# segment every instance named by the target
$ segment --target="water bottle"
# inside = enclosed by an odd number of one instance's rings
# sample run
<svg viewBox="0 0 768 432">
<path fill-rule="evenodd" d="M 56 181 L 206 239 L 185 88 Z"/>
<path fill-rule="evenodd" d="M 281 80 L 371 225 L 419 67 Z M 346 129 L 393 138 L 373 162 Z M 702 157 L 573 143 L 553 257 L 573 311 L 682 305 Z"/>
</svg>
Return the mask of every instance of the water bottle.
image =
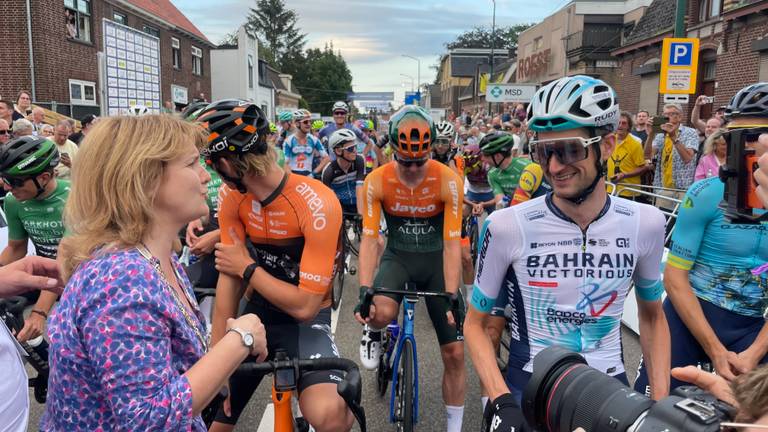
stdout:
<svg viewBox="0 0 768 432">
<path fill-rule="evenodd" d="M 501 201 L 502 207 L 503 208 L 508 208 L 511 202 L 511 198 L 507 195 L 504 195 Z"/>
</svg>

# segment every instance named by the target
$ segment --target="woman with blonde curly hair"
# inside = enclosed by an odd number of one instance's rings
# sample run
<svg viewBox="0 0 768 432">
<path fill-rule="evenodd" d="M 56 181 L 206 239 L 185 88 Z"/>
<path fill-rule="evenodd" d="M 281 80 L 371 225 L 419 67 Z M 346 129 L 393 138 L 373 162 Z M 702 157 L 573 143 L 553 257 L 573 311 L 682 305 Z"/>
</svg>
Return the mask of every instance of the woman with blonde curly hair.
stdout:
<svg viewBox="0 0 768 432">
<path fill-rule="evenodd" d="M 727 148 L 727 144 L 723 135 L 728 131 L 722 129 L 715 132 L 705 140 L 703 154 L 698 163 L 695 173 L 695 182 L 709 177 L 718 176 L 720 166 L 726 162 Z"/>
<path fill-rule="evenodd" d="M 261 359 L 267 355 L 264 327 L 253 313 L 228 322 L 226 336 L 208 352 L 207 332 L 190 285 L 171 247 L 178 233 L 187 223 L 208 213 L 205 185 L 211 178 L 199 162 L 199 151 L 206 143 L 199 127 L 168 116 L 152 115 L 140 117 L 113 117 L 102 120 L 85 138 L 72 173 L 72 185 L 64 216 L 69 235 L 62 240 L 58 255 L 67 284 L 59 306 L 51 318 L 49 327 L 51 368 L 48 400 L 40 428 L 44 431 L 97 430 L 206 430 L 200 414 L 232 373 L 249 354 Z"/>
</svg>

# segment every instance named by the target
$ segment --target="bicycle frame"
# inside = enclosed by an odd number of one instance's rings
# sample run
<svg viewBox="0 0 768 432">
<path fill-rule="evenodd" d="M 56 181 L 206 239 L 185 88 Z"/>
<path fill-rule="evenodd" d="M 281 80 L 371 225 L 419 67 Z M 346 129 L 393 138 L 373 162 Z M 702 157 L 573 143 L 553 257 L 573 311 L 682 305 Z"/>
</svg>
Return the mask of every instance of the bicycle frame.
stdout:
<svg viewBox="0 0 768 432">
<path fill-rule="evenodd" d="M 402 348 L 406 339 L 411 341 L 413 348 L 414 385 L 413 402 L 413 419 L 414 423 L 418 423 L 419 390 L 418 392 L 418 358 L 416 341 L 414 331 L 414 326 L 415 306 L 418 301 L 418 297 L 405 297 L 403 308 L 403 322 L 396 346 L 393 364 L 392 377 L 392 381 L 390 401 L 390 423 L 395 423 L 395 400 L 399 376 L 398 371 L 398 367 L 402 352 Z"/>
</svg>

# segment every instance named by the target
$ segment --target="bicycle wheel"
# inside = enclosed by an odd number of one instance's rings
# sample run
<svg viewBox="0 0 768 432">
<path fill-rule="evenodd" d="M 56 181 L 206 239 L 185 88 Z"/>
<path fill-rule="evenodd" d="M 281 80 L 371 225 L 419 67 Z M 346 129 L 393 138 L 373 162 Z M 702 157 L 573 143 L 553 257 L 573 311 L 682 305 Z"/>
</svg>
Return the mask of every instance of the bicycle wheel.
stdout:
<svg viewBox="0 0 768 432">
<path fill-rule="evenodd" d="M 398 431 L 407 432 L 413 431 L 413 407 L 414 373 L 413 366 L 414 362 L 413 353 L 413 347 L 410 339 L 406 339 L 403 344 L 398 372 L 398 383 L 395 398 L 396 415 L 395 418 Z"/>
<path fill-rule="evenodd" d="M 337 272 L 332 288 L 332 310 L 338 310 L 341 302 L 342 295 L 345 276 L 346 270 L 347 272 L 345 258 L 346 254 L 342 253 L 339 260 L 340 262 L 337 267 Z"/>
<path fill-rule="evenodd" d="M 470 223 L 468 235 L 470 240 L 470 248 L 473 266 L 476 264 L 478 252 L 477 248 L 478 240 L 478 225 L 477 220 L 475 217 Z"/>
</svg>

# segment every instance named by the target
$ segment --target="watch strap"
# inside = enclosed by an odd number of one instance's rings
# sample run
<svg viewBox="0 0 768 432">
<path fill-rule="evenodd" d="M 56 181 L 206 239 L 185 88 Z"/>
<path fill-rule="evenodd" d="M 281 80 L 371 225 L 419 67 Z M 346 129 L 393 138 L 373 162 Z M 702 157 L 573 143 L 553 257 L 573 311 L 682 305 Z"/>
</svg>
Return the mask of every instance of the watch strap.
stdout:
<svg viewBox="0 0 768 432">
<path fill-rule="evenodd" d="M 251 335 L 252 340 L 253 342 L 253 336 L 252 334 L 241 329 L 236 327 L 234 327 L 227 330 L 227 333 L 231 332 L 235 332 L 239 334 L 241 338 L 243 345 L 250 349 L 253 345 L 253 343 L 250 344 L 250 345 L 246 343 L 246 339 L 247 335 Z"/>
</svg>

